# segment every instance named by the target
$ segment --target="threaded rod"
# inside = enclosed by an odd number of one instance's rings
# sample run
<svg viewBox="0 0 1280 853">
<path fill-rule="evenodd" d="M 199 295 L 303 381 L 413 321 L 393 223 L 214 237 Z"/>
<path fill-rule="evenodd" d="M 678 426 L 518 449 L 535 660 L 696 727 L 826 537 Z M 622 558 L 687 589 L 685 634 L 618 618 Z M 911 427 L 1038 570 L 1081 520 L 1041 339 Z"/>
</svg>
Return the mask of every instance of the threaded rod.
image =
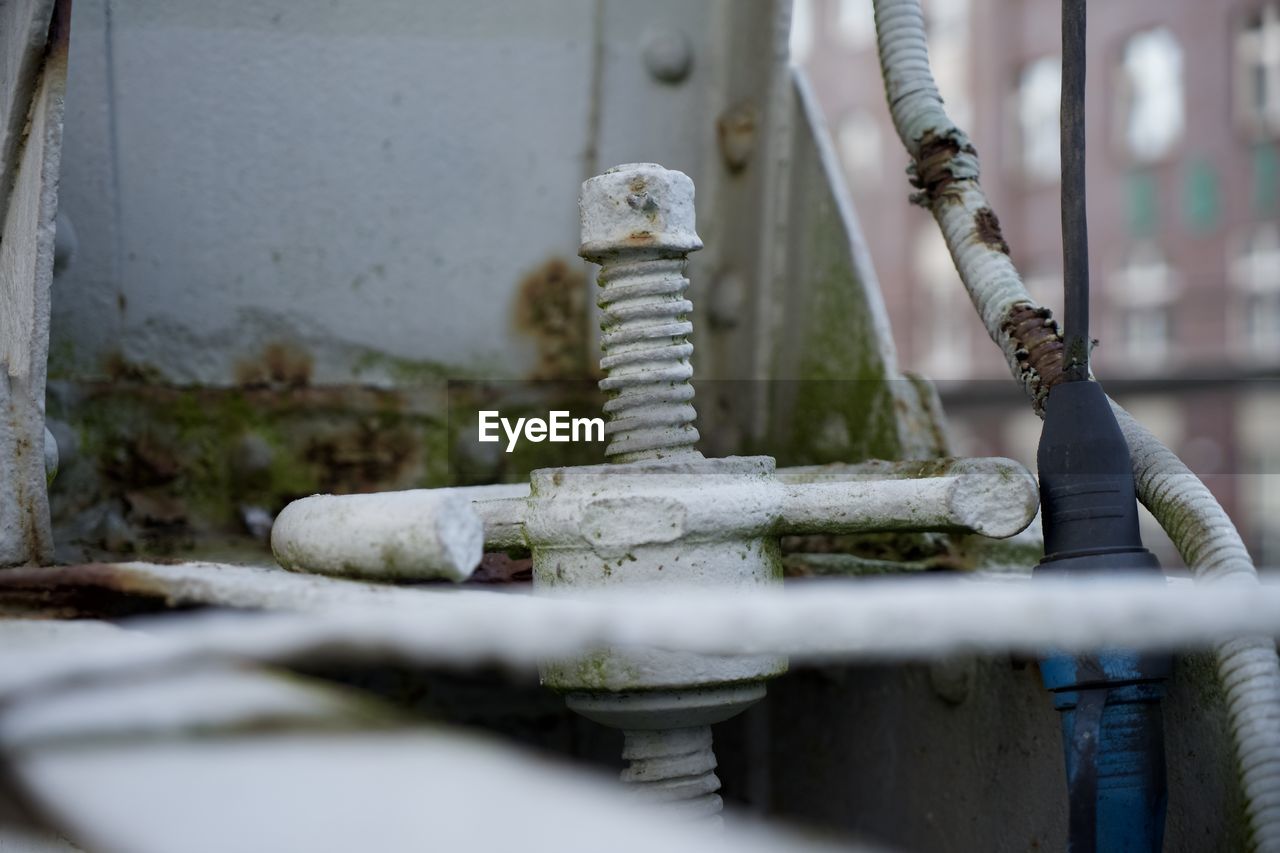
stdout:
<svg viewBox="0 0 1280 853">
<path fill-rule="evenodd" d="M 687 340 L 693 326 L 687 318 L 693 307 L 683 296 L 688 284 L 684 258 L 642 256 L 606 262 L 599 275 L 599 304 L 602 310 L 601 369 L 607 374 L 599 386 L 611 397 L 603 406 L 607 420 L 606 433 L 611 439 L 605 454 L 615 463 L 699 453 L 692 448 L 699 438 L 694 422 L 691 354 L 694 346 Z"/>
<path fill-rule="evenodd" d="M 720 781 L 714 772 L 717 764 L 712 747 L 712 733 L 709 726 L 658 730 L 625 730 L 623 756 L 629 763 L 620 776 L 641 798 L 663 805 L 668 811 L 688 819 L 721 823 L 722 800 L 718 793 Z"/>
</svg>

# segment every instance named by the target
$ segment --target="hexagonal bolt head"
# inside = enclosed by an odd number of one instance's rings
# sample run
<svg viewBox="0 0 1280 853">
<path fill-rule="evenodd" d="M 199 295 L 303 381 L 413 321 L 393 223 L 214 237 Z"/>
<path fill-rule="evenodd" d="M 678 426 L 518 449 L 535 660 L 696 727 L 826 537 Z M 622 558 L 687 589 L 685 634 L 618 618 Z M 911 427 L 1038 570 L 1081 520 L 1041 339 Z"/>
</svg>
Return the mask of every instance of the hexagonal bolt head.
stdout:
<svg viewBox="0 0 1280 853">
<path fill-rule="evenodd" d="M 659 256 L 678 256 L 703 248 L 695 229 L 694 184 L 683 172 L 668 170 L 654 163 L 621 165 L 584 182 L 580 198 L 581 233 L 582 239 L 579 254 L 587 260 L 602 263 L 630 252 L 655 254 Z"/>
</svg>

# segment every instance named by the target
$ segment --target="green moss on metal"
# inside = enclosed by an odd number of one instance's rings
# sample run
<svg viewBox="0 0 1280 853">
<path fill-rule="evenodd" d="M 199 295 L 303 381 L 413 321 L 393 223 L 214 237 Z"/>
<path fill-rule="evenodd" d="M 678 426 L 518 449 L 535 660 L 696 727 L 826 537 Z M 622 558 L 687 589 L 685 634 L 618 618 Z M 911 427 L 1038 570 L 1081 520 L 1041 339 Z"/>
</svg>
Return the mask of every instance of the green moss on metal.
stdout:
<svg viewBox="0 0 1280 853">
<path fill-rule="evenodd" d="M 442 364 L 433 361 L 402 358 L 371 350 L 357 357 L 352 365 L 352 373 L 355 378 L 362 379 L 373 377 L 389 379 L 398 387 L 441 387 L 450 380 L 464 380 L 476 375 L 459 369 L 455 366 Z"/>
<path fill-rule="evenodd" d="M 111 551 L 120 546 L 103 540 L 90 521 L 106 507 L 119 514 L 132 539 L 125 548 L 146 555 L 197 551 L 205 538 L 250 537 L 241 515 L 248 506 L 275 513 L 291 500 L 314 493 L 386 490 L 446 485 L 448 476 L 447 432 L 442 415 L 409 392 L 352 387 L 304 388 L 187 388 L 125 380 L 57 387 L 49 399 L 49 415 L 68 424 L 78 435 L 78 447 L 50 494 L 62 540 Z"/>
<path fill-rule="evenodd" d="M 77 355 L 73 340 L 54 336 L 50 339 L 47 364 L 47 374 L 50 379 L 57 379 L 68 378 L 73 375 L 76 367 Z"/>
<path fill-rule="evenodd" d="M 602 649 L 569 660 L 548 664 L 544 667 L 543 682 L 548 688 L 566 692 L 589 691 L 615 691 L 622 689 L 622 685 L 639 681 L 641 676 L 636 667 L 610 649 Z"/>
<path fill-rule="evenodd" d="M 898 459 L 901 449 L 894 400 L 886 381 L 879 330 L 875 327 L 863 286 L 851 265 L 849 241 L 837 211 L 830 199 L 823 199 L 808 218 L 808 240 L 801 255 L 806 273 L 798 278 L 789 314 L 797 326 L 784 337 L 783 346 L 800 350 L 776 353 L 779 374 L 800 377 L 803 381 L 779 383 L 779 391 L 791 399 L 774 401 L 778 427 L 772 431 L 769 448 L 783 464 L 805 464 L 838 461 L 852 462 L 870 458 Z"/>
</svg>

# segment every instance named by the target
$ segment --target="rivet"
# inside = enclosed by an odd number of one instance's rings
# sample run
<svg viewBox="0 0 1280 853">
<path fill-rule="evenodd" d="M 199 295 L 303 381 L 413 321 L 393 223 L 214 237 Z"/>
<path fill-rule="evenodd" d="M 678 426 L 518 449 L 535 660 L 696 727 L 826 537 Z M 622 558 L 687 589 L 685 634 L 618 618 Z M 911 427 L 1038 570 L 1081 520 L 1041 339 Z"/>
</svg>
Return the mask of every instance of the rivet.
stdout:
<svg viewBox="0 0 1280 853">
<path fill-rule="evenodd" d="M 672 30 L 651 31 L 645 38 L 643 48 L 643 56 L 646 67 L 655 79 L 665 84 L 677 84 L 686 79 L 692 69 L 693 55 L 691 43 L 683 33 Z"/>
</svg>

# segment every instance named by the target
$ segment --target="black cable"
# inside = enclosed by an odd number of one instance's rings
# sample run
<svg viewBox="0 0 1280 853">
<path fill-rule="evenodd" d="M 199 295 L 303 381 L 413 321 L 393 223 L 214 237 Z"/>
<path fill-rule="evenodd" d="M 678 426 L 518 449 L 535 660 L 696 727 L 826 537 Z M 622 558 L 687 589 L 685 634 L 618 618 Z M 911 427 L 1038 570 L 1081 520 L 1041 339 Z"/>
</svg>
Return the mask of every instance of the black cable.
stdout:
<svg viewBox="0 0 1280 853">
<path fill-rule="evenodd" d="M 1089 375 L 1089 277 L 1085 156 L 1086 0 L 1062 0 L 1062 67 L 1060 117 L 1061 187 L 1061 218 L 1064 268 L 1065 324 L 1064 380 L 1069 381 L 1087 380 Z"/>
<path fill-rule="evenodd" d="M 1085 0 L 1062 0 L 1061 201 L 1065 304 L 1064 381 L 1053 386 L 1045 403 L 1044 423 L 1037 455 L 1045 555 L 1033 573 L 1035 578 L 1082 577 L 1125 571 L 1157 580 L 1162 576 L 1158 560 L 1143 547 L 1139 529 L 1136 490 L 1128 447 L 1100 384 L 1089 380 L 1089 279 L 1085 192 Z M 1063 742 L 1068 781 L 1068 853 L 1120 850 L 1136 853 L 1156 853 L 1162 849 L 1167 793 L 1161 703 L 1172 668 L 1172 656 L 1111 649 L 1092 654 L 1048 653 L 1041 660 L 1041 676 L 1063 718 Z"/>
</svg>

